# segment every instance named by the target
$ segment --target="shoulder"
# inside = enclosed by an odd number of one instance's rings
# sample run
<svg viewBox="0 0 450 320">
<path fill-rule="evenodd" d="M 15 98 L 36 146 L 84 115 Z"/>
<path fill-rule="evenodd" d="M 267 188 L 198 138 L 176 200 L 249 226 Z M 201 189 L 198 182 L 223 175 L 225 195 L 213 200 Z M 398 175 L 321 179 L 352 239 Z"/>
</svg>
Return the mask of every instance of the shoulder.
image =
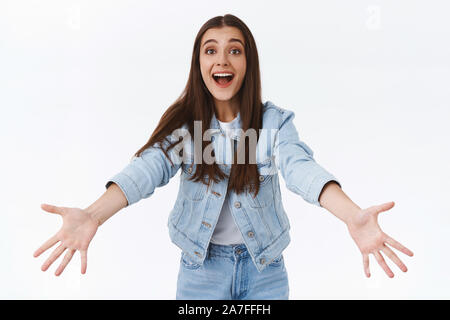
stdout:
<svg viewBox="0 0 450 320">
<path fill-rule="evenodd" d="M 281 115 L 290 110 L 281 107 L 269 100 L 267 100 L 267 101 L 263 103 L 263 108 L 264 112 L 268 111 L 269 112 L 273 112 L 278 113 Z"/>
<path fill-rule="evenodd" d="M 271 101 L 267 100 L 267 101 L 263 103 L 263 127 L 280 128 L 287 120 L 291 120 L 295 117 L 295 113 L 291 110 L 276 105 Z"/>
</svg>

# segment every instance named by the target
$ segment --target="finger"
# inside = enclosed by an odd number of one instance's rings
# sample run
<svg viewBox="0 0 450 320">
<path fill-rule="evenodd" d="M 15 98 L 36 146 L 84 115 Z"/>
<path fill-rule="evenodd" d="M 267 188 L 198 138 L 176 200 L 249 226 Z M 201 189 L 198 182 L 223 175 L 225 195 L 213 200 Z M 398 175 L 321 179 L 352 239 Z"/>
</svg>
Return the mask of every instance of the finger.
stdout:
<svg viewBox="0 0 450 320">
<path fill-rule="evenodd" d="M 66 248 L 61 244 L 61 245 L 56 248 L 42 266 L 41 269 L 42 271 L 46 271 L 51 264 L 63 253 Z"/>
<path fill-rule="evenodd" d="M 397 241 L 392 238 L 388 236 L 385 241 L 387 243 L 394 248 L 409 256 L 413 256 L 413 252 L 407 248 Z"/>
<path fill-rule="evenodd" d="M 383 253 L 385 253 L 387 257 L 389 257 L 403 272 L 407 272 L 407 268 L 405 265 L 392 250 L 388 247 L 384 245 L 382 249 Z"/>
<path fill-rule="evenodd" d="M 45 251 L 53 246 L 59 241 L 56 235 L 55 235 L 49 239 L 40 247 L 34 252 L 33 256 L 36 257 L 37 257 Z"/>
<path fill-rule="evenodd" d="M 377 206 L 376 210 L 378 214 L 379 213 L 389 210 L 393 207 L 394 207 L 395 204 L 392 200 L 391 202 L 384 203 L 378 206 Z"/>
<path fill-rule="evenodd" d="M 74 249 L 68 249 L 61 263 L 57 269 L 55 273 L 56 276 L 59 276 L 63 271 L 72 258 L 76 250 Z"/>
<path fill-rule="evenodd" d="M 81 273 L 84 274 L 86 273 L 87 265 L 87 250 L 82 250 L 81 252 L 80 250 L 81 258 Z"/>
<path fill-rule="evenodd" d="M 60 207 L 43 203 L 42 205 L 41 203 L 41 208 L 46 211 L 51 213 L 60 214 L 58 215 L 63 215 L 63 211 L 62 207 Z"/>
<path fill-rule="evenodd" d="M 390 268 L 389 268 L 381 254 L 377 251 L 373 252 L 373 253 L 377 261 L 382 268 L 385 272 L 390 278 L 394 277 L 394 275 Z"/>
<path fill-rule="evenodd" d="M 364 270 L 367 277 L 370 277 L 369 260 L 369 256 L 367 254 L 363 254 L 363 260 Z"/>
</svg>

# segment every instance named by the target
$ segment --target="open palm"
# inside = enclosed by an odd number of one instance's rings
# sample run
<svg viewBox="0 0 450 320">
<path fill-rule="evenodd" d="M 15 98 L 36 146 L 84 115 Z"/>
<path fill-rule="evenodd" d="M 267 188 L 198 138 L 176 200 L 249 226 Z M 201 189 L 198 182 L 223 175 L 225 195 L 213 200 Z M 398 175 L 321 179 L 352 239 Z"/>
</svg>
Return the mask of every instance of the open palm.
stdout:
<svg viewBox="0 0 450 320">
<path fill-rule="evenodd" d="M 388 276 L 392 278 L 394 274 L 385 261 L 381 253 L 382 252 L 394 262 L 404 273 L 408 270 L 405 265 L 393 251 L 386 245 L 388 245 L 396 249 L 409 256 L 413 256 L 413 253 L 407 248 L 383 232 L 377 222 L 379 213 L 389 210 L 394 206 L 394 202 L 389 202 L 381 205 L 376 205 L 360 211 L 359 214 L 355 215 L 352 221 L 347 225 L 351 236 L 362 253 L 363 259 L 364 270 L 367 277 L 370 277 L 369 260 L 369 254 L 373 254 L 380 266 L 381 266 Z"/>
<path fill-rule="evenodd" d="M 52 253 L 44 263 L 40 269 L 45 272 L 55 260 L 67 249 L 67 251 L 61 263 L 57 269 L 54 275 L 59 276 L 70 261 L 77 250 L 81 253 L 81 273 L 84 274 L 87 268 L 87 249 L 98 228 L 98 222 L 88 215 L 85 210 L 77 208 L 59 207 L 42 203 L 41 208 L 48 212 L 58 214 L 63 217 L 63 224 L 60 230 L 53 236 L 49 239 L 38 249 L 34 253 L 34 257 L 37 257 L 60 241 L 60 244 Z"/>
</svg>

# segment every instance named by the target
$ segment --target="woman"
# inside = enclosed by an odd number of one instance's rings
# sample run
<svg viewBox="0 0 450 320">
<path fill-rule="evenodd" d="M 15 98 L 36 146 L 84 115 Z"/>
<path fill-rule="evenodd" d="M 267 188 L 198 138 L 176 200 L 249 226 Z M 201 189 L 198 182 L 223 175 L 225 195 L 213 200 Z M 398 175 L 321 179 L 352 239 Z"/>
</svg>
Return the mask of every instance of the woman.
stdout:
<svg viewBox="0 0 450 320">
<path fill-rule="evenodd" d="M 108 181 L 105 193 L 86 209 L 59 207 L 43 204 L 41 208 L 48 212 L 60 214 L 63 218 L 63 227 L 34 253 L 35 258 L 60 241 L 58 246 L 42 266 L 44 272 L 67 249 L 66 253 L 55 274 L 60 275 L 77 249 L 81 255 L 81 273 L 86 273 L 88 247 L 99 226 L 121 209 L 153 194 L 155 188 L 165 185 L 181 169 L 179 193 L 168 220 L 169 233 L 172 241 L 182 249 L 176 299 L 288 299 L 289 291 L 288 279 L 282 252 L 290 242 L 289 231 L 290 225 L 281 201 L 278 171 L 283 175 L 287 188 L 303 197 L 306 201 L 324 208 L 343 221 L 362 254 L 365 274 L 369 277 L 369 253 L 373 255 L 390 278 L 394 276 L 380 252 L 385 253 L 404 273 L 408 269 L 389 246 L 411 256 L 412 252 L 384 233 L 376 222 L 378 214 L 394 207 L 392 202 L 361 209 L 343 192 L 336 178 L 315 162 L 312 150 L 300 140 L 293 122 L 294 115 L 292 111 L 278 107 L 269 101 L 262 103 L 258 54 L 253 36 L 247 26 L 233 14 L 212 18 L 203 25 L 195 40 L 190 73 L 187 85 L 182 95 L 163 115 L 157 127 L 146 144 L 136 152 L 130 164 Z"/>
</svg>

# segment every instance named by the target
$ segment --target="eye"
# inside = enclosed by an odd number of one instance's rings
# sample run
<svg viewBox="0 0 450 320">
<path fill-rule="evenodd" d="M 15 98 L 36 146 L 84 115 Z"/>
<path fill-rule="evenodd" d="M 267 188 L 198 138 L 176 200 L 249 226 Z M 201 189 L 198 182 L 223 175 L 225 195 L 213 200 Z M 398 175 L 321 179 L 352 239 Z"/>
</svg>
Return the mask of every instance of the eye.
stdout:
<svg viewBox="0 0 450 320">
<path fill-rule="evenodd" d="M 237 50 L 237 53 L 233 53 L 233 55 L 238 54 L 242 53 L 241 52 L 241 50 L 239 49 L 233 49 L 229 51 L 232 52 L 236 52 Z M 207 54 L 212 54 L 208 52 L 212 51 L 216 51 L 213 49 L 209 49 L 205 50 L 206 55 Z"/>
</svg>

